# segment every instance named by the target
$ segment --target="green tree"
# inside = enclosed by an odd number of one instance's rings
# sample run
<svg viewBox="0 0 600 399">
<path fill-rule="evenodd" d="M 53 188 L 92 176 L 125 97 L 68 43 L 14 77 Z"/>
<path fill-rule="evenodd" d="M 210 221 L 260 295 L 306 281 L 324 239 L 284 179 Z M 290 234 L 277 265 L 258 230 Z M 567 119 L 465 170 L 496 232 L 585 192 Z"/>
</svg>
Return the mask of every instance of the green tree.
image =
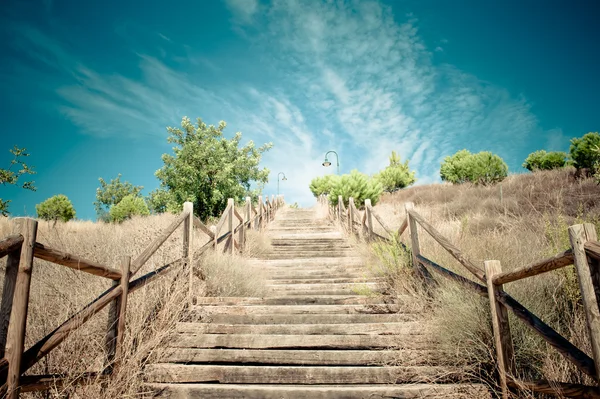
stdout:
<svg viewBox="0 0 600 399">
<path fill-rule="evenodd" d="M 465 149 L 445 158 L 440 169 L 440 173 L 442 180 L 457 184 L 468 182 L 485 185 L 496 183 L 502 181 L 508 174 L 508 167 L 501 157 L 490 152 L 484 151 L 474 154 Z"/>
<path fill-rule="evenodd" d="M 164 213 L 172 210 L 174 211 L 177 207 L 175 200 L 169 191 L 162 188 L 159 188 L 149 193 L 149 194 L 146 198 L 146 203 L 150 211 L 151 212 L 157 214 Z"/>
<path fill-rule="evenodd" d="M 527 169 L 531 171 L 542 170 L 548 170 L 561 168 L 565 166 L 567 161 L 566 162 L 567 154 L 564 152 L 547 152 L 544 150 L 538 150 L 528 155 L 524 162 L 522 166 Z"/>
<path fill-rule="evenodd" d="M 234 198 L 241 201 L 246 196 L 256 197 L 268 180 L 269 172 L 267 168 L 259 169 L 262 154 L 272 147 L 271 143 L 265 144 L 257 149 L 251 140 L 245 146 L 239 147 L 242 136 L 238 131 L 232 139 L 227 139 L 222 135 L 227 123 L 221 121 L 217 127 L 212 125 L 208 126 L 199 118 L 194 126 L 188 117 L 183 117 L 180 128 L 168 127 L 168 143 L 175 143 L 174 154 L 163 154 L 162 159 L 165 165 L 155 173 L 161 183 L 161 188 L 169 192 L 173 201 L 180 209 L 185 201 L 193 201 L 195 213 L 202 219 L 219 215 L 226 207 L 228 198 Z M 257 182 L 258 188 L 252 191 L 250 186 Z"/>
<path fill-rule="evenodd" d="M 579 138 L 574 138 L 571 140 L 570 151 L 570 156 L 575 167 L 579 169 L 584 168 L 589 168 L 595 171 L 595 166 L 599 158 L 596 148 L 600 147 L 600 134 L 597 132 L 590 132 Z"/>
<path fill-rule="evenodd" d="M 415 176 L 415 172 L 409 169 L 408 160 L 402 163 L 398 154 L 393 150 L 389 159 L 390 164 L 382 171 L 375 175 L 375 179 L 377 179 L 382 186 L 384 191 L 389 192 L 393 192 L 411 185 L 415 183 L 416 179 Z"/>
<path fill-rule="evenodd" d="M 121 174 L 117 174 L 119 175 L 108 183 L 101 177 L 99 178 L 100 186 L 96 191 L 96 201 L 93 203 L 95 207 L 99 220 L 109 221 L 111 219 L 109 213 L 110 208 L 123 200 L 123 198 L 129 195 L 139 196 L 143 186 L 135 186 L 131 183 L 126 181 L 124 182 L 121 181 Z"/>
<path fill-rule="evenodd" d="M 311 180 L 309 187 L 311 191 L 315 197 L 319 197 L 321 195 L 328 195 L 332 188 L 339 179 L 339 175 L 324 175 L 326 176 L 317 177 Z"/>
<path fill-rule="evenodd" d="M 143 198 L 131 194 L 124 197 L 119 203 L 112 206 L 109 211 L 110 221 L 119 223 L 136 215 L 145 216 L 150 214 L 149 210 Z"/>
<path fill-rule="evenodd" d="M 0 168 L 0 182 L 3 186 L 10 185 L 19 186 L 24 189 L 33 191 L 37 191 L 33 181 L 27 181 L 19 184 L 19 178 L 24 175 L 32 175 L 36 173 L 34 170 L 23 161 L 23 157 L 28 157 L 30 154 L 26 152 L 26 148 L 19 148 L 16 146 L 9 150 L 13 157 L 7 169 Z M 11 200 L 4 200 L 0 197 L 0 214 L 7 217 L 9 214 L 8 208 Z"/>
<path fill-rule="evenodd" d="M 348 206 L 349 198 L 352 197 L 356 206 L 359 207 L 363 206 L 366 198 L 370 199 L 373 206 L 377 203 L 384 189 L 377 179 L 371 178 L 365 174 L 353 169 L 350 174 L 343 175 L 336 180 L 329 194 L 329 200 L 332 205 L 337 205 L 340 194 L 345 205 Z"/>
<path fill-rule="evenodd" d="M 62 194 L 59 194 L 47 199 L 41 203 L 36 205 L 36 211 L 39 219 L 51 221 L 56 221 L 60 220 L 66 222 L 75 218 L 76 214 L 74 207 L 68 197 Z"/>
</svg>

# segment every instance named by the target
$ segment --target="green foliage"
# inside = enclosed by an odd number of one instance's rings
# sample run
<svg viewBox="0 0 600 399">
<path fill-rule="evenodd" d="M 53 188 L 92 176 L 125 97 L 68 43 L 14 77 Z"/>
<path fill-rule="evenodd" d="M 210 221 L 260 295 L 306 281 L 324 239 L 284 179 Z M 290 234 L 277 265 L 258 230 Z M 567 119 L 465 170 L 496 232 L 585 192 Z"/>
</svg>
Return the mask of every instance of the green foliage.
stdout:
<svg viewBox="0 0 600 399">
<path fill-rule="evenodd" d="M 317 197 L 321 195 L 325 195 L 329 194 L 332 188 L 340 178 L 338 175 L 324 175 L 326 176 L 317 177 L 312 180 L 309 187 L 314 196 Z"/>
<path fill-rule="evenodd" d="M 110 217 L 110 221 L 119 223 L 136 215 L 146 216 L 150 214 L 149 210 L 143 198 L 131 194 L 126 196 L 117 204 L 113 205 L 110 209 L 109 213 Z"/>
<path fill-rule="evenodd" d="M 74 207 L 68 197 L 62 194 L 59 194 L 47 199 L 41 203 L 36 205 L 37 216 L 41 219 L 51 221 L 56 221 L 60 220 L 66 222 L 75 218 L 76 214 Z"/>
<path fill-rule="evenodd" d="M 600 133 L 596 132 L 590 132 L 579 138 L 574 138 L 571 140 L 570 151 L 570 156 L 573 161 L 573 165 L 578 169 L 585 168 L 596 169 L 596 164 L 600 158 L 597 150 L 600 145 Z"/>
<path fill-rule="evenodd" d="M 416 180 L 414 171 L 410 171 L 408 163 L 410 161 L 406 160 L 403 164 L 400 159 L 400 158 L 396 152 L 393 150 L 389 159 L 390 165 L 374 176 L 382 186 L 384 191 L 389 192 L 393 192 L 411 185 L 415 183 Z"/>
<path fill-rule="evenodd" d="M 146 203 L 150 211 L 151 212 L 157 214 L 163 213 L 171 211 L 176 213 L 177 205 L 174 198 L 169 191 L 161 188 L 151 191 L 146 198 Z"/>
<path fill-rule="evenodd" d="M 107 183 L 103 178 L 99 178 L 100 186 L 96 191 L 96 200 L 94 203 L 95 208 L 99 219 L 106 221 L 108 221 L 112 219 L 109 214 L 111 207 L 119 203 L 127 196 L 131 195 L 136 197 L 139 196 L 143 186 L 135 186 L 129 182 L 121 182 L 121 173 L 116 178 Z"/>
<path fill-rule="evenodd" d="M 548 170 L 561 168 L 565 166 L 567 161 L 566 160 L 567 154 L 564 152 L 547 152 L 544 150 L 540 150 L 532 153 L 528 155 L 524 162 L 522 166 L 527 169 L 531 171 L 542 170 Z"/>
<path fill-rule="evenodd" d="M 15 146 L 8 151 L 13 155 L 13 157 L 8 168 L 0 168 L 0 182 L 3 186 L 10 185 L 19 186 L 24 189 L 33 191 L 37 190 L 33 181 L 27 181 L 20 184 L 18 180 L 23 175 L 32 175 L 37 173 L 21 159 L 30 155 L 25 148 L 19 148 Z M 4 200 L 0 198 L 0 214 L 7 217 L 9 213 L 8 209 L 11 201 L 9 200 Z M 12 169 L 17 169 L 16 171 Z"/>
<path fill-rule="evenodd" d="M 457 184 L 468 182 L 485 185 L 496 183 L 501 181 L 508 175 L 508 166 L 499 156 L 486 151 L 480 152 L 476 154 L 472 154 L 468 150 L 464 149 L 451 156 L 446 157 L 441 166 L 440 173 L 442 180 Z"/>
<path fill-rule="evenodd" d="M 257 148 L 252 141 L 240 148 L 241 133 L 237 133 L 230 141 L 222 135 L 227 123 L 221 121 L 217 127 L 212 125 L 208 126 L 198 117 L 196 125 L 192 124 L 189 118 L 183 117 L 180 128 L 168 127 L 168 143 L 175 143 L 174 154 L 163 154 L 162 159 L 165 165 L 156 172 L 163 189 L 169 192 L 172 202 L 180 209 L 185 201 L 193 201 L 195 213 L 203 219 L 220 214 L 226 207 L 228 197 L 241 201 L 247 196 L 255 197 L 268 180 L 269 172 L 267 168 L 260 169 L 259 164 L 263 153 L 271 148 L 273 144 L 269 143 Z M 258 183 L 258 189 L 251 191 L 250 187 L 253 182 Z"/>
<path fill-rule="evenodd" d="M 343 175 L 336 180 L 329 194 L 329 200 L 332 205 L 338 205 L 338 197 L 341 195 L 345 205 L 348 206 L 349 200 L 350 197 L 354 198 L 354 202 L 357 207 L 363 207 L 365 199 L 369 198 L 374 206 L 378 201 L 383 191 L 383 187 L 381 185 L 376 179 L 370 178 L 366 175 L 354 169 L 350 174 Z"/>
</svg>

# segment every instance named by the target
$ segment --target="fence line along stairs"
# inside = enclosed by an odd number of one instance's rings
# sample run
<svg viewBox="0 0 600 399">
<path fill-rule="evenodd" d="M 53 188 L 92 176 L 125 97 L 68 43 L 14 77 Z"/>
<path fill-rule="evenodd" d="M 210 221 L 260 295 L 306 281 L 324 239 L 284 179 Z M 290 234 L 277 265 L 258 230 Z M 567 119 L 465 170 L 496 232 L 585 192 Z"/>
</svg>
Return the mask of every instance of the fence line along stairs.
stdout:
<svg viewBox="0 0 600 399">
<path fill-rule="evenodd" d="M 426 321 L 414 306 L 396 303 L 381 295 L 358 295 L 366 291 L 377 292 L 381 286 L 377 279 L 366 276 L 363 261 L 334 223 L 319 217 L 317 210 L 282 208 L 266 230 L 272 242 L 272 249 L 262 257 L 250 261 L 252 267 L 268 273 L 268 294 L 263 298 L 197 298 L 188 316 L 195 322 L 179 322 L 177 337 L 171 341 L 167 357 L 162 363 L 149 365 L 146 370 L 149 385 L 159 397 L 182 398 L 391 398 L 490 398 L 488 390 L 482 385 L 453 383 L 459 370 L 444 362 L 444 354 L 436 350 L 435 345 L 425 333 Z"/>
</svg>

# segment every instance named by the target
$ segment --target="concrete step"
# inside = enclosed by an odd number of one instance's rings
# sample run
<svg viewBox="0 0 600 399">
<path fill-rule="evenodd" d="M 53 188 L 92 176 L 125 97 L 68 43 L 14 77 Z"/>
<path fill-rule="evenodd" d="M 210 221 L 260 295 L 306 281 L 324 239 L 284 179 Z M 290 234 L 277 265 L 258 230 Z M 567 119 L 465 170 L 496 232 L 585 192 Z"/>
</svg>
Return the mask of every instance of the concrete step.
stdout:
<svg viewBox="0 0 600 399">
<path fill-rule="evenodd" d="M 445 367 L 429 366 L 403 366 L 388 367 L 368 366 L 324 367 L 306 366 L 302 367 L 294 366 L 250 366 L 216 365 L 189 365 L 161 363 L 147 366 L 145 372 L 149 381 L 167 383 L 171 382 L 188 383 L 254 384 L 387 384 L 412 383 L 435 380 L 439 382 L 444 381 L 450 381 L 454 378 L 460 377 L 460 370 L 453 371 Z"/>
<path fill-rule="evenodd" d="M 176 328 L 178 333 L 203 334 L 246 334 L 267 335 L 271 334 L 280 335 L 400 335 L 398 334 L 407 335 L 424 334 L 426 331 L 426 324 L 419 322 L 376 323 L 340 324 L 275 324 L 253 325 L 227 324 L 187 322 L 179 322 Z"/>
<path fill-rule="evenodd" d="M 204 399 L 208 398 L 215 399 L 350 399 L 414 399 L 418 398 L 437 399 L 490 399 L 491 395 L 485 386 L 476 384 L 421 384 L 399 385 L 324 385 L 317 386 L 275 385 L 263 385 L 215 384 L 211 383 L 197 384 L 148 384 L 149 388 L 159 397 L 174 399 Z"/>
</svg>

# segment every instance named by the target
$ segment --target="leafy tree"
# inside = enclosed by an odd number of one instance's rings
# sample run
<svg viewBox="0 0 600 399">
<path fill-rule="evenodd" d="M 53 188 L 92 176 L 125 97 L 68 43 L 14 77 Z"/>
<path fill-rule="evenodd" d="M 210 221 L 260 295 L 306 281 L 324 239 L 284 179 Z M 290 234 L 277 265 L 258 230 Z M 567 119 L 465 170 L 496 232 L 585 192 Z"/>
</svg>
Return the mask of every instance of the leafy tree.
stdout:
<svg viewBox="0 0 600 399">
<path fill-rule="evenodd" d="M 501 157 L 490 152 L 484 151 L 474 154 L 465 149 L 445 158 L 441 166 L 440 173 L 442 180 L 457 184 L 468 182 L 485 185 L 500 182 L 508 175 L 508 167 Z"/>
<path fill-rule="evenodd" d="M 150 211 L 150 212 L 158 214 L 167 212 L 171 210 L 175 210 L 177 206 L 173 197 L 170 192 L 162 188 L 159 188 L 149 193 L 149 194 L 146 198 L 146 203 Z"/>
<path fill-rule="evenodd" d="M 240 148 L 242 135 L 238 132 L 230 141 L 222 135 L 227 123 L 221 121 L 217 127 L 212 125 L 208 126 L 199 118 L 194 126 L 188 117 L 183 117 L 180 128 L 168 127 L 168 143 L 175 143 L 174 154 L 163 154 L 162 159 L 165 165 L 155 173 L 161 183 L 161 188 L 169 192 L 173 202 L 180 209 L 185 201 L 193 201 L 195 213 L 202 219 L 219 215 L 226 207 L 228 198 L 234 198 L 241 201 L 246 196 L 256 197 L 268 179 L 269 172 L 267 168 L 259 169 L 262 154 L 272 147 L 271 143 L 265 144 L 257 149 L 252 141 Z M 252 183 L 258 183 L 258 189 L 250 190 Z"/>
<path fill-rule="evenodd" d="M 76 214 L 74 207 L 68 197 L 62 194 L 60 194 L 49 198 L 41 203 L 36 205 L 37 216 L 41 219 L 51 221 L 56 221 L 60 220 L 66 222 L 75 218 Z"/>
<path fill-rule="evenodd" d="M 564 152 L 547 152 L 544 150 L 540 150 L 532 153 L 528 155 L 524 162 L 522 166 L 527 169 L 531 171 L 542 170 L 548 170 L 561 168 L 565 166 L 567 161 L 566 160 L 567 154 Z"/>
<path fill-rule="evenodd" d="M 595 165 L 599 158 L 596 150 L 600 145 L 600 133 L 596 132 L 590 132 L 579 138 L 574 138 L 571 140 L 570 151 L 570 156 L 573 161 L 573 165 L 578 169 L 585 168 L 595 169 Z"/>
<path fill-rule="evenodd" d="M 143 198 L 131 194 L 124 197 L 119 203 L 112 206 L 109 212 L 111 222 L 122 222 L 127 219 L 131 218 L 132 216 L 137 215 L 146 216 L 150 214 L 147 206 Z"/>
<path fill-rule="evenodd" d="M 348 206 L 349 200 L 350 197 L 354 198 L 354 202 L 357 207 L 363 206 L 365 199 L 369 198 L 374 206 L 378 201 L 384 189 L 377 179 L 371 178 L 365 174 L 353 169 L 350 174 L 346 174 L 337 179 L 330 192 L 329 200 L 332 205 L 338 205 L 338 197 L 341 195 L 345 205 Z"/>
<path fill-rule="evenodd" d="M 324 175 L 326 176 L 317 177 L 313 179 L 310 183 L 309 187 L 314 196 L 317 197 L 323 194 L 328 195 L 332 188 L 339 179 L 339 175 Z"/>
<path fill-rule="evenodd" d="M 24 189 L 33 191 L 37 191 L 33 181 L 28 181 L 21 183 L 18 181 L 20 177 L 27 174 L 32 175 L 37 173 L 21 159 L 30 155 L 25 148 L 19 148 L 15 146 L 9 150 L 13 157 L 8 168 L 4 169 L 0 167 L 0 182 L 3 186 L 10 185 L 19 186 Z M 9 209 L 10 200 L 4 200 L 0 198 L 0 214 L 7 217 L 9 214 L 8 207 Z"/>
<path fill-rule="evenodd" d="M 121 174 L 117 174 L 119 175 L 108 183 L 101 177 L 99 178 L 100 186 L 96 191 L 96 200 L 94 203 L 95 208 L 99 219 L 106 221 L 110 220 L 109 210 L 114 205 L 119 204 L 127 195 L 139 196 L 143 186 L 135 186 L 129 182 L 121 182 Z"/>
<path fill-rule="evenodd" d="M 415 183 L 416 180 L 414 171 L 410 171 L 407 159 L 404 163 L 402 163 L 398 154 L 393 150 L 389 159 L 390 165 L 374 176 L 382 186 L 384 191 L 389 192 L 393 192 L 411 185 Z"/>
</svg>

